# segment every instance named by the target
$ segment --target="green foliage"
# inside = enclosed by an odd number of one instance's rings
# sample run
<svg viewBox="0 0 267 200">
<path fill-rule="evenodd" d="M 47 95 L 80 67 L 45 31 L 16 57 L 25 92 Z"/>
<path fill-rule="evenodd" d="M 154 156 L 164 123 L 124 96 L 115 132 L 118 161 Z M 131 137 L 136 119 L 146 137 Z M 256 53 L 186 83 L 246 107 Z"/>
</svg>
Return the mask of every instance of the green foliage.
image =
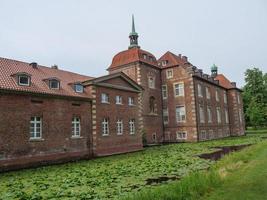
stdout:
<svg viewBox="0 0 267 200">
<path fill-rule="evenodd" d="M 251 124 L 253 125 L 255 129 L 260 126 L 263 126 L 265 122 L 266 116 L 266 108 L 263 103 L 259 103 L 255 97 L 252 97 L 252 98 L 249 104 L 246 112 L 247 114 Z"/>
</svg>

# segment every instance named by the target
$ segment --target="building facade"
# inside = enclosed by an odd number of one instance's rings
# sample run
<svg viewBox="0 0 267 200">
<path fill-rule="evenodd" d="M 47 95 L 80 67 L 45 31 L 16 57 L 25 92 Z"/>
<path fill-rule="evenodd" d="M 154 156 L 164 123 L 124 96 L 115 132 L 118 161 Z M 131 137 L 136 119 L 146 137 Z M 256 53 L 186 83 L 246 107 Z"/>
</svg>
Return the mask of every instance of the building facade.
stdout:
<svg viewBox="0 0 267 200">
<path fill-rule="evenodd" d="M 142 150 L 143 145 L 156 144 L 167 142 L 196 142 L 226 137 L 243 135 L 245 128 L 241 92 L 234 82 L 230 82 L 223 74 L 218 74 L 218 66 L 212 66 L 210 75 L 206 74 L 189 62 L 186 56 L 176 55 L 168 51 L 158 59 L 148 51 L 142 50 L 138 44 L 138 38 L 133 21 L 129 48 L 117 54 L 113 57 L 111 65 L 107 69 L 109 74 L 104 76 L 95 78 L 60 70 L 57 66 L 47 67 L 41 66 L 36 63 L 26 63 L 0 57 L 0 171 L 8 170 L 49 163 L 54 163 Z"/>
</svg>

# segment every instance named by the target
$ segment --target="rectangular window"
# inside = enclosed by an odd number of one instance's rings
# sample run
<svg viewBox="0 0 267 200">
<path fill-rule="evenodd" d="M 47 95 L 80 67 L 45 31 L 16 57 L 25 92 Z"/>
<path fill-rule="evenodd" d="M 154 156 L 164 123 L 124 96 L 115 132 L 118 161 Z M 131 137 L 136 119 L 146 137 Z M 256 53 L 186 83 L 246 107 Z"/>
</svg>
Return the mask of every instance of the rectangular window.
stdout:
<svg viewBox="0 0 267 200">
<path fill-rule="evenodd" d="M 148 78 L 148 82 L 149 88 L 150 88 L 154 89 L 155 87 L 155 77 L 149 76 Z"/>
<path fill-rule="evenodd" d="M 206 98 L 209 99 L 211 98 L 210 89 L 209 87 L 206 87 Z"/>
<path fill-rule="evenodd" d="M 215 94 L 216 98 L 216 100 L 218 103 L 220 99 L 219 98 L 219 93 L 217 89 L 216 91 L 216 96 Z"/>
<path fill-rule="evenodd" d="M 117 94 L 116 99 L 116 104 L 122 104 L 122 96 L 118 96 Z"/>
<path fill-rule="evenodd" d="M 129 127 L 130 131 L 129 129 L 130 133 L 131 134 L 135 134 L 135 120 L 134 119 L 130 119 L 129 123 Z"/>
<path fill-rule="evenodd" d="M 221 112 L 219 107 L 216 108 L 217 116 L 217 123 L 221 123 Z"/>
<path fill-rule="evenodd" d="M 168 124 L 169 120 L 168 109 L 163 109 L 163 116 L 164 124 Z"/>
<path fill-rule="evenodd" d="M 59 89 L 60 85 L 60 82 L 58 80 L 54 79 L 50 80 L 49 81 L 49 87 L 52 89 Z"/>
<path fill-rule="evenodd" d="M 214 137 L 213 130 L 209 130 L 209 139 L 213 139 Z"/>
<path fill-rule="evenodd" d="M 212 114 L 211 107 L 207 107 L 208 123 L 212 123 Z"/>
<path fill-rule="evenodd" d="M 30 80 L 29 76 L 25 75 L 19 75 L 18 77 L 18 81 L 19 85 L 24 86 L 29 86 L 30 84 Z"/>
<path fill-rule="evenodd" d="M 163 99 L 167 99 L 168 94 L 167 91 L 167 85 L 162 85 L 162 95 Z"/>
<path fill-rule="evenodd" d="M 225 90 L 224 93 L 224 103 L 227 104 L 227 95 Z"/>
<path fill-rule="evenodd" d="M 174 92 L 175 96 L 184 96 L 184 83 L 175 83 L 174 86 Z"/>
<path fill-rule="evenodd" d="M 187 133 L 185 132 L 176 132 L 176 139 L 179 140 L 183 140 L 187 139 Z"/>
<path fill-rule="evenodd" d="M 102 122 L 102 135 L 105 136 L 109 135 L 109 122 L 108 118 L 104 118 Z"/>
<path fill-rule="evenodd" d="M 72 120 L 72 137 L 80 137 L 80 128 L 81 130 L 80 125 L 80 118 L 76 117 L 73 117 Z"/>
<path fill-rule="evenodd" d="M 242 122 L 242 111 L 243 110 L 239 109 L 239 118 L 241 124 Z"/>
<path fill-rule="evenodd" d="M 205 130 L 201 130 L 201 132 L 200 136 L 202 140 L 206 140 L 207 138 L 206 131 Z"/>
<path fill-rule="evenodd" d="M 33 116 L 35 117 L 31 117 L 30 126 L 30 139 L 41 139 L 42 137 L 42 119 L 41 117 Z"/>
<path fill-rule="evenodd" d="M 79 84 L 75 84 L 74 86 L 75 88 L 75 92 L 79 93 L 83 93 L 84 87 L 83 89 L 83 85 Z"/>
<path fill-rule="evenodd" d="M 173 78 L 173 69 L 170 69 L 166 71 L 166 78 L 168 79 Z"/>
<path fill-rule="evenodd" d="M 202 104 L 201 106 L 200 104 L 199 109 L 200 123 L 205 123 L 205 119 L 204 108 Z"/>
<path fill-rule="evenodd" d="M 101 96 L 101 103 L 109 103 L 109 95 L 105 93 L 102 93 Z"/>
<path fill-rule="evenodd" d="M 117 122 L 117 135 L 122 135 L 123 133 L 123 121 L 120 119 L 118 119 Z"/>
<path fill-rule="evenodd" d="M 134 98 L 132 97 L 128 97 L 128 104 L 129 106 L 133 106 L 134 104 Z"/>
<path fill-rule="evenodd" d="M 237 94 L 237 101 L 239 105 L 240 103 L 240 96 L 237 92 L 236 96 Z"/>
<path fill-rule="evenodd" d="M 185 106 L 176 106 L 176 118 L 177 122 L 185 122 L 186 121 L 186 117 Z"/>
<path fill-rule="evenodd" d="M 229 116 L 228 111 L 229 110 L 225 109 L 225 121 L 228 125 L 229 121 Z"/>
<path fill-rule="evenodd" d="M 199 97 L 203 97 L 202 86 L 203 85 L 199 84 L 197 85 L 198 89 L 198 95 Z"/>
</svg>

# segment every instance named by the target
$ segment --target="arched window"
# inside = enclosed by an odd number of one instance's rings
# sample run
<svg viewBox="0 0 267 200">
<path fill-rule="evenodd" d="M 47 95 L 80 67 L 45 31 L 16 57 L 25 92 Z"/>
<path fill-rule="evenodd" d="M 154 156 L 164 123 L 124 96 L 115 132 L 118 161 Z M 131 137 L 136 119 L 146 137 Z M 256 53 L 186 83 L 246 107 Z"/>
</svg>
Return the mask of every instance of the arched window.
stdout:
<svg viewBox="0 0 267 200">
<path fill-rule="evenodd" d="M 155 97 L 151 96 L 149 99 L 149 101 L 150 113 L 155 113 L 156 112 L 155 107 Z"/>
</svg>

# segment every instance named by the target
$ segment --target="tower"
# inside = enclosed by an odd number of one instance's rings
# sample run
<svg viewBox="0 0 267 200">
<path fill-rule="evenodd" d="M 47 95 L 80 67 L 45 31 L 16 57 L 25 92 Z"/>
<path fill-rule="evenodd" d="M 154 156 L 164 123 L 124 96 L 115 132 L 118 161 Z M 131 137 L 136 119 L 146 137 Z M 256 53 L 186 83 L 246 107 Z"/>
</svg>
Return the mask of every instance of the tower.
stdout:
<svg viewBox="0 0 267 200">
<path fill-rule="evenodd" d="M 211 75 L 212 77 L 216 77 L 218 72 L 218 68 L 214 63 L 211 67 Z"/>
<path fill-rule="evenodd" d="M 132 30 L 129 35 L 130 40 L 130 44 L 129 49 L 130 49 L 135 47 L 140 48 L 138 45 L 138 34 L 135 30 L 134 15 L 132 15 Z"/>
</svg>

